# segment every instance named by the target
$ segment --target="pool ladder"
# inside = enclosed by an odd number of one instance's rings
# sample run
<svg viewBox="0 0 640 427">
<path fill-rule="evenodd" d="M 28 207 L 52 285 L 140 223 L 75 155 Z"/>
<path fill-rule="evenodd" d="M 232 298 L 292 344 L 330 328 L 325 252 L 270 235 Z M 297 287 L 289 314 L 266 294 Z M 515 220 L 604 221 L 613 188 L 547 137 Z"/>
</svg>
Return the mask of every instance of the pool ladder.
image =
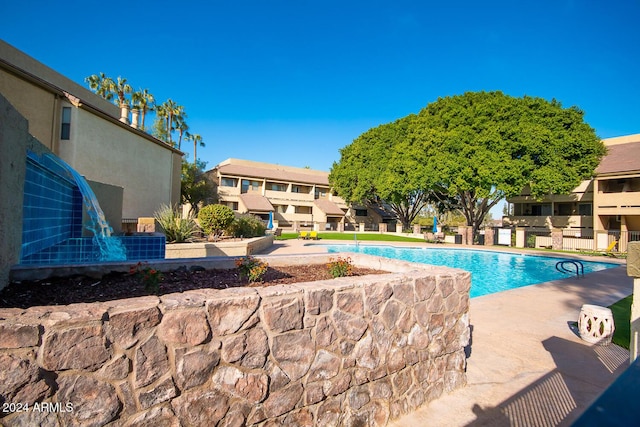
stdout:
<svg viewBox="0 0 640 427">
<path fill-rule="evenodd" d="M 584 276 L 584 266 L 582 262 L 577 260 L 563 260 L 556 263 L 556 270 L 562 273 L 573 273 L 573 268 L 567 268 L 566 264 L 569 264 L 575 267 L 575 272 L 577 277 Z"/>
</svg>

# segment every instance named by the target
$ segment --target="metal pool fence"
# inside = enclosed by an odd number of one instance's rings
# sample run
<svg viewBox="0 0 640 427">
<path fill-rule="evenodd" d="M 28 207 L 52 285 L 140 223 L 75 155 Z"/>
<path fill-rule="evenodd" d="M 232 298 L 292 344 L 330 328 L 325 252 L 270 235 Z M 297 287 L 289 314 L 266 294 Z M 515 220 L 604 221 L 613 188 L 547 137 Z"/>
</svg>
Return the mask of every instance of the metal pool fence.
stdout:
<svg viewBox="0 0 640 427">
<path fill-rule="evenodd" d="M 600 231 L 596 231 L 589 229 L 562 229 L 561 244 L 560 243 L 560 236 L 556 236 L 556 241 L 554 245 L 553 231 L 546 228 L 524 228 L 524 247 L 531 248 L 539 248 L 558 249 L 572 251 L 597 252 L 626 253 L 627 249 L 628 243 L 632 241 L 640 241 L 640 231 L 622 231 L 618 230 Z"/>
</svg>

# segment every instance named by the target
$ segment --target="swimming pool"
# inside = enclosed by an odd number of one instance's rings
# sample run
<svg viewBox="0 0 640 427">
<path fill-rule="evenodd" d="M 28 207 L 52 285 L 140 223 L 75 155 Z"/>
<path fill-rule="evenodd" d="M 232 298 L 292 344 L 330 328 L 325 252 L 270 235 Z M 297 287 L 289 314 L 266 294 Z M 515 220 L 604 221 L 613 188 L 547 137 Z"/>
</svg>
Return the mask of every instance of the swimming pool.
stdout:
<svg viewBox="0 0 640 427">
<path fill-rule="evenodd" d="M 388 246 L 346 245 L 327 245 L 329 253 L 350 252 L 355 252 L 427 264 L 452 267 L 462 269 L 472 273 L 472 283 L 470 296 L 475 297 L 520 287 L 565 278 L 572 276 L 555 270 L 556 262 L 563 260 L 558 258 L 501 252 L 477 250 L 436 248 L 400 248 Z M 612 263 L 583 261 L 585 274 L 618 266 Z"/>
</svg>

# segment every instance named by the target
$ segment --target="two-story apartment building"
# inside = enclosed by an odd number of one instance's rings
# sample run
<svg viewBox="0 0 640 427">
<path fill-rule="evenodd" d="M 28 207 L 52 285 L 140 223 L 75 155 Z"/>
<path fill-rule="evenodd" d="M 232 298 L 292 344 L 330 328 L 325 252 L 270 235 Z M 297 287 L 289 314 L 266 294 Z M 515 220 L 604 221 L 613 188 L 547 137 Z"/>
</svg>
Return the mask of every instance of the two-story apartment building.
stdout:
<svg viewBox="0 0 640 427">
<path fill-rule="evenodd" d="M 594 199 L 593 208 L 594 230 L 615 230 L 640 232 L 640 134 L 608 139 L 604 141 L 608 149 L 608 153 L 596 170 L 596 177 L 593 181 L 593 189 Z"/>
<path fill-rule="evenodd" d="M 326 172 L 238 159 L 227 159 L 206 173 L 215 184 L 219 202 L 239 213 L 251 213 L 266 220 L 272 211 L 274 220 L 279 227 L 287 227 L 292 226 L 309 227 L 316 222 L 321 229 L 329 228 L 338 229 L 338 223 L 343 223 L 348 209 L 343 200 L 331 193 Z"/>
<path fill-rule="evenodd" d="M 608 151 L 596 170 L 594 179 L 584 181 L 568 195 L 551 195 L 541 200 L 535 200 L 530 196 L 528 188 L 523 189 L 521 195 L 507 200 L 511 205 L 510 215 L 503 219 L 504 224 L 514 226 L 574 229 L 579 236 L 581 230 L 591 235 L 595 232 L 631 233 L 628 238 L 634 239 L 633 233 L 640 232 L 640 134 L 626 136 L 602 140 Z"/>
<path fill-rule="evenodd" d="M 362 206 L 348 206 L 343 199 L 332 193 L 328 179 L 328 173 L 322 171 L 231 158 L 222 162 L 206 173 L 215 185 L 219 203 L 228 206 L 236 212 L 254 214 L 266 220 L 271 212 L 277 226 L 284 228 L 314 227 L 319 230 L 331 229 L 338 230 L 353 228 L 355 224 L 364 223 L 369 225 L 383 221 L 375 209 Z"/>
</svg>

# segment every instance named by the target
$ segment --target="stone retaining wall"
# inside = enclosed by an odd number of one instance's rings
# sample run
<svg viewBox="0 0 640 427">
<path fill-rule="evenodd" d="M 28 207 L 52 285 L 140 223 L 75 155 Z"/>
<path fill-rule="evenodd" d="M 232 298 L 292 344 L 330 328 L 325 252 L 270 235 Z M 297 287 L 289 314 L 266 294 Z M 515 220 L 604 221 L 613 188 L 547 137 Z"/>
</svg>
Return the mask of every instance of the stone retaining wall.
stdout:
<svg viewBox="0 0 640 427">
<path fill-rule="evenodd" d="M 190 291 L 184 293 L 99 303 L 0 310 L 0 398 L 3 410 L 0 421 L 4 425 L 161 426 L 318 425 L 379 426 L 466 383 L 464 346 L 469 342 L 468 317 L 470 274 L 459 270 L 415 264 L 352 253 L 354 265 L 379 268 L 392 273 L 283 286 Z M 327 263 L 329 255 L 287 257 L 259 257 L 272 265 Z"/>
</svg>

